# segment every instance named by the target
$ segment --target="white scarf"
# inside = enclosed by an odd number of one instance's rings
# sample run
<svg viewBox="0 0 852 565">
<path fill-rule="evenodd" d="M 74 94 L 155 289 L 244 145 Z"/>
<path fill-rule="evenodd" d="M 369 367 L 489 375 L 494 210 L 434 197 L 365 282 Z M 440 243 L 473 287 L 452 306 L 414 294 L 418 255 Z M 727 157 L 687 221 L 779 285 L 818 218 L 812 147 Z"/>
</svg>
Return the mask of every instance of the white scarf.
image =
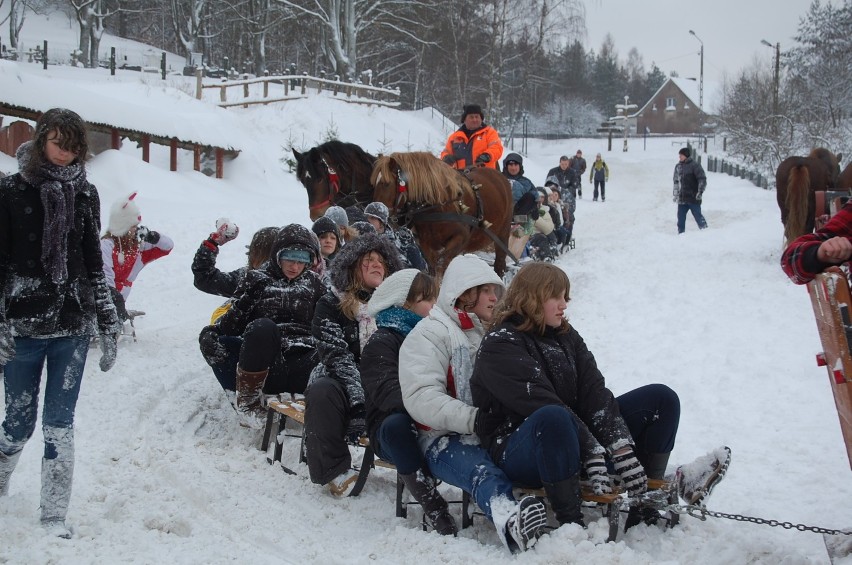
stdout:
<svg viewBox="0 0 852 565">
<path fill-rule="evenodd" d="M 460 325 L 457 315 L 455 320 L 440 308 L 433 308 L 429 316 L 446 327 L 450 341 L 450 367 L 453 375 L 456 392 L 456 398 L 469 405 L 473 405 L 470 384 L 473 368 L 473 354 L 471 342 Z M 481 327 L 475 315 L 468 314 L 475 327 L 467 331 L 478 331 L 482 333 Z"/>
</svg>

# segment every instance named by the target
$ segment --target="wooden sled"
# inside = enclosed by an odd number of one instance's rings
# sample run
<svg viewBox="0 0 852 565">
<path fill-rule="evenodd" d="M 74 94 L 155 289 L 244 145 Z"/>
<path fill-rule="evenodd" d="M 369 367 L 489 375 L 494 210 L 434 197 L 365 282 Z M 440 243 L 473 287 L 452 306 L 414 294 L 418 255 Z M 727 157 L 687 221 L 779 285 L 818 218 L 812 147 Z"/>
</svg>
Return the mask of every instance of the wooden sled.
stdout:
<svg viewBox="0 0 852 565">
<path fill-rule="evenodd" d="M 819 275 L 807 285 L 811 299 L 822 346 L 824 350 L 817 355 L 817 364 L 827 369 L 849 461 L 852 469 L 852 357 L 850 357 L 850 344 L 852 344 L 852 296 L 846 274 L 839 267 L 832 267 Z"/>
</svg>

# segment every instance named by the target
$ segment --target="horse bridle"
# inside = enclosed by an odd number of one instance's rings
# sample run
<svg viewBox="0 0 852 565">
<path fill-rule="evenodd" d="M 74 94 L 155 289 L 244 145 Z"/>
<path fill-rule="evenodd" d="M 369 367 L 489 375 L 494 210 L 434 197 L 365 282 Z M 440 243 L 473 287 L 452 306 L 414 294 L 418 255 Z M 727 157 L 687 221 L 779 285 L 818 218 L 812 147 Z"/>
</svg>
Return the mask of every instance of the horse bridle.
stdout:
<svg viewBox="0 0 852 565">
<path fill-rule="evenodd" d="M 343 207 L 354 204 L 361 207 L 370 202 L 362 202 L 358 197 L 357 191 L 348 193 L 338 201 L 336 197 L 340 194 L 340 181 L 338 173 L 329 163 L 323 155 L 320 159 L 327 170 L 327 176 L 329 188 L 328 193 L 328 197 L 323 201 L 308 207 L 311 211 L 325 207 L 335 205 Z"/>
</svg>

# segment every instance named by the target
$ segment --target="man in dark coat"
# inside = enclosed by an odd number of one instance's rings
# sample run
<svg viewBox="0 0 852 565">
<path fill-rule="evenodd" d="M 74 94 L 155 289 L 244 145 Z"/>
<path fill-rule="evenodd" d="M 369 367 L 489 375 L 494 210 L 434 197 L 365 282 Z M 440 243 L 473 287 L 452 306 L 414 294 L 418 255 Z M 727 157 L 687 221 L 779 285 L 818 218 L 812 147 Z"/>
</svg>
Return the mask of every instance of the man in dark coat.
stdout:
<svg viewBox="0 0 852 565">
<path fill-rule="evenodd" d="M 559 185 L 559 188 L 563 201 L 576 200 L 579 183 L 579 179 L 573 165 L 572 161 L 566 154 L 560 157 L 559 165 L 549 170 L 546 177 L 548 180 L 552 177 L 556 179 Z"/>
<path fill-rule="evenodd" d="M 587 168 L 587 164 L 585 159 L 582 155 L 582 151 L 578 149 L 571 163 L 571 168 L 576 174 L 577 196 L 582 199 L 582 178 Z"/>
<path fill-rule="evenodd" d="M 687 211 L 691 212 L 700 229 L 708 228 L 708 224 L 701 211 L 702 196 L 706 186 L 706 175 L 701 165 L 692 159 L 690 149 L 686 147 L 679 150 L 679 163 L 675 166 L 673 178 L 673 200 L 678 204 L 677 217 L 677 223 L 678 233 L 684 233 Z"/>
</svg>

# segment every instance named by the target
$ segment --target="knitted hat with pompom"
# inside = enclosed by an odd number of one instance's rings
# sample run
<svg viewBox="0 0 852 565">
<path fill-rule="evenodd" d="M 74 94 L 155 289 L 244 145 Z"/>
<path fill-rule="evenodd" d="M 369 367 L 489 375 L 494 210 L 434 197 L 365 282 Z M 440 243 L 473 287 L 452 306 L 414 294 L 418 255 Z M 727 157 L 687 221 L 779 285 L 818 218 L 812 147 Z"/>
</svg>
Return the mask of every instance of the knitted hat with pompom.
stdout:
<svg viewBox="0 0 852 565">
<path fill-rule="evenodd" d="M 141 221 L 141 214 L 137 205 L 134 200 L 138 193 L 134 192 L 128 196 L 117 201 L 111 206 L 108 228 L 107 228 L 111 235 L 120 237 L 128 233 L 131 228 L 138 225 Z"/>
</svg>

